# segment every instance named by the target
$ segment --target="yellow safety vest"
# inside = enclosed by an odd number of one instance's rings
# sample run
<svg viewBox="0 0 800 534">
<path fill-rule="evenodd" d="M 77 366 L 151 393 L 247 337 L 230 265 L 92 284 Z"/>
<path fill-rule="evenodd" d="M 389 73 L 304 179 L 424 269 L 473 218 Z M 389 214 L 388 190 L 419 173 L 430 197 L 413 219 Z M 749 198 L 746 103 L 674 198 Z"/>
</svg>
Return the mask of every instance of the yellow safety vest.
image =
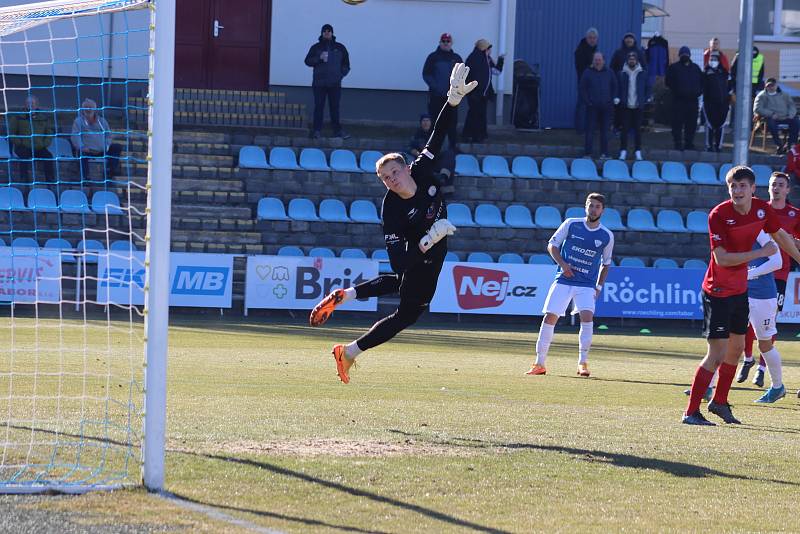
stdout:
<svg viewBox="0 0 800 534">
<path fill-rule="evenodd" d="M 752 84 L 756 84 L 759 83 L 759 73 L 764 63 L 764 59 L 763 55 L 759 53 L 759 54 L 754 57 L 752 63 Z"/>
</svg>

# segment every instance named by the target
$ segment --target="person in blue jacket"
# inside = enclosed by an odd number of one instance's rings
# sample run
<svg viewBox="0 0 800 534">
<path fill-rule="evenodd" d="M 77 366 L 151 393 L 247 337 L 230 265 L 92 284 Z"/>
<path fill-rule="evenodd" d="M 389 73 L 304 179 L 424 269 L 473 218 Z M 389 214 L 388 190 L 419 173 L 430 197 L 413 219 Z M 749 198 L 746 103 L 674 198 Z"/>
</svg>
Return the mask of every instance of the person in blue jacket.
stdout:
<svg viewBox="0 0 800 534">
<path fill-rule="evenodd" d="M 620 102 L 618 95 L 618 83 L 616 75 L 606 67 L 603 53 L 595 52 L 592 66 L 584 71 L 581 77 L 580 88 L 580 95 L 586 109 L 585 156 L 591 158 L 594 133 L 595 128 L 599 129 L 601 149 L 601 159 L 608 159 L 608 134 L 614 106 Z"/>
</svg>

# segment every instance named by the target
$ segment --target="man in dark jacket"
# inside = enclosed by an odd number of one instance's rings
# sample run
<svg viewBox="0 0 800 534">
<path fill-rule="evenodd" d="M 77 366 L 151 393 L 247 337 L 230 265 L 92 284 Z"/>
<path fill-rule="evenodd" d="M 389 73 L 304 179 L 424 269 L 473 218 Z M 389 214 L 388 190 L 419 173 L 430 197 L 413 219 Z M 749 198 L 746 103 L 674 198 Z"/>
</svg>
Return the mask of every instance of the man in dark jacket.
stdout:
<svg viewBox="0 0 800 534">
<path fill-rule="evenodd" d="M 469 81 L 478 81 L 477 89 L 472 91 L 467 98 L 469 107 L 463 130 L 463 134 L 467 142 L 480 143 L 488 139 L 487 122 L 487 108 L 489 100 L 494 99 L 495 93 L 492 84 L 492 77 L 493 71 L 501 72 L 504 64 L 504 56 L 500 55 L 496 64 L 490 54 L 492 46 L 486 39 L 479 39 L 476 43 L 473 51 L 466 60 L 466 66 L 470 68 Z"/>
<path fill-rule="evenodd" d="M 41 181 L 41 175 L 37 173 L 37 168 L 43 168 L 44 177 L 48 182 L 53 180 L 53 156 L 48 148 L 53 141 L 55 130 L 54 113 L 40 111 L 38 98 L 34 95 L 29 95 L 25 101 L 27 110 L 23 112 L 11 112 L 7 113 L 9 137 L 15 156 L 21 160 L 19 167 L 19 179 L 26 182 L 29 178 L 34 182 Z"/>
<path fill-rule="evenodd" d="M 591 158 L 594 129 L 599 127 L 601 148 L 601 158 L 608 158 L 608 133 L 613 106 L 619 103 L 617 77 L 605 65 L 603 54 L 597 51 L 594 55 L 592 67 L 584 71 L 580 84 L 580 94 L 587 111 L 586 116 L 585 149 L 585 156 Z"/>
<path fill-rule="evenodd" d="M 728 74 L 724 67 L 721 54 L 712 50 L 708 59 L 708 64 L 704 71 L 703 80 L 703 116 L 705 120 L 705 150 L 712 152 L 719 152 L 723 131 L 723 126 L 728 114 L 730 97 L 728 91 Z"/>
<path fill-rule="evenodd" d="M 343 132 L 339 117 L 339 107 L 341 95 L 341 81 L 350 72 L 350 64 L 348 51 L 342 43 L 337 42 L 331 24 L 324 24 L 321 29 L 321 34 L 317 43 L 312 45 L 305 59 L 305 64 L 313 69 L 313 87 L 315 106 L 311 138 L 319 138 L 322 126 L 325 100 L 328 100 L 330 116 L 335 137 L 349 138 L 347 134 Z"/>
<path fill-rule="evenodd" d="M 593 58 L 594 54 L 597 50 L 599 35 L 597 29 L 593 27 L 587 30 L 584 38 L 582 38 L 574 52 L 574 62 L 576 71 L 578 87 L 583 72 L 592 65 Z M 586 111 L 578 90 L 578 93 L 574 120 L 576 130 L 579 134 L 583 134 L 585 127 L 585 117 Z"/>
<path fill-rule="evenodd" d="M 463 62 L 461 56 L 452 50 L 452 35 L 444 32 L 440 37 L 439 45 L 435 51 L 427 56 L 423 69 L 423 79 L 429 88 L 428 101 L 428 114 L 432 117 L 437 117 L 447 98 L 446 94 L 449 88 L 450 80 L 450 74 L 455 64 Z M 457 121 L 449 125 L 447 135 L 450 150 L 455 151 L 457 144 Z"/>
<path fill-rule="evenodd" d="M 612 57 L 610 68 L 615 73 L 619 73 L 625 64 L 629 53 L 634 52 L 636 53 L 638 62 L 642 67 L 643 69 L 647 69 L 647 59 L 643 50 L 637 43 L 635 35 L 629 32 L 624 35 L 620 48 L 615 51 Z"/>
<path fill-rule="evenodd" d="M 657 78 L 665 76 L 667 67 L 669 63 L 669 45 L 667 39 L 656 33 L 648 42 L 648 47 L 645 54 L 647 58 L 647 69 L 651 85 L 651 87 L 655 86 Z"/>
<path fill-rule="evenodd" d="M 628 54 L 627 62 L 618 76 L 618 97 L 620 101 L 620 112 L 622 116 L 622 126 L 620 140 L 620 152 L 619 159 L 625 160 L 627 156 L 627 140 L 629 132 L 633 129 L 634 135 L 635 160 L 642 160 L 641 147 L 641 124 L 644 105 L 650 100 L 651 89 L 647 72 L 638 62 L 638 55 L 632 51 Z"/>
<path fill-rule="evenodd" d="M 686 46 L 682 46 L 679 51 L 679 61 L 671 64 L 668 68 L 666 76 L 666 84 L 672 95 L 672 132 L 675 150 L 694 150 L 694 137 L 696 132 L 698 115 L 698 98 L 703 92 L 703 74 L 698 65 L 692 62 L 690 49 Z"/>
</svg>

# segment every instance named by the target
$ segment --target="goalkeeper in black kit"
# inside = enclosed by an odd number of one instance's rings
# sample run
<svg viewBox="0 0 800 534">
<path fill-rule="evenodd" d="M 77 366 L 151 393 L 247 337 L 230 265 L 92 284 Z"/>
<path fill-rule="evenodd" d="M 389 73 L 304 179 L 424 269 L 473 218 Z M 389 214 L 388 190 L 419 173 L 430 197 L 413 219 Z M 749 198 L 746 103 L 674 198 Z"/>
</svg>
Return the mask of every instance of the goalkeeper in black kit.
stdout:
<svg viewBox="0 0 800 534">
<path fill-rule="evenodd" d="M 429 141 L 415 161 L 409 167 L 400 153 L 385 154 L 376 164 L 376 173 L 388 190 L 382 203 L 382 221 L 384 236 L 393 274 L 384 275 L 350 288 L 335 290 L 324 298 L 311 312 L 310 321 L 311 326 L 320 326 L 328 319 L 338 305 L 353 299 L 362 299 L 396 293 L 400 293 L 400 304 L 395 312 L 375 323 L 369 331 L 350 344 L 336 344 L 332 349 L 340 381 L 349 383 L 349 371 L 360 353 L 388 341 L 401 331 L 415 323 L 427 308 L 435 292 L 439 275 L 447 252 L 446 237 L 457 230 L 446 218 L 446 208 L 438 180 L 434 173 L 436 156 L 440 153 L 445 136 L 457 120 L 457 107 L 465 95 L 475 88 L 478 82 L 465 83 L 470 69 L 460 62 L 452 69 L 448 99 L 436 121 Z"/>
</svg>

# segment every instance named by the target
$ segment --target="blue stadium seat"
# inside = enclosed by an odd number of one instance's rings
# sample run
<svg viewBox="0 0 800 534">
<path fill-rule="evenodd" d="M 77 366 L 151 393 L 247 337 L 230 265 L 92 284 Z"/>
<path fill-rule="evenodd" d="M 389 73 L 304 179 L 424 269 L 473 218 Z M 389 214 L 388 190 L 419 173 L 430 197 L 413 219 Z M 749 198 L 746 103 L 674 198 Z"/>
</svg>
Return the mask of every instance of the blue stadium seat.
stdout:
<svg viewBox="0 0 800 534">
<path fill-rule="evenodd" d="M 383 155 L 382 153 L 377 151 L 371 150 L 367 150 L 362 152 L 360 158 L 360 167 L 363 172 L 371 174 L 376 174 L 376 163 Z"/>
<path fill-rule="evenodd" d="M 61 261 L 64 263 L 76 263 L 76 258 L 72 252 L 73 248 L 69 242 L 61 238 L 51 238 L 46 241 L 44 248 L 51 249 L 57 249 L 61 251 Z"/>
<path fill-rule="evenodd" d="M 367 259 L 367 255 L 362 249 L 358 248 L 345 248 L 340 253 L 340 258 L 357 259 Z"/>
<path fill-rule="evenodd" d="M 120 206 L 120 201 L 116 193 L 109 191 L 96 191 L 92 197 L 91 210 L 98 214 L 122 215 L 123 211 Z"/>
<path fill-rule="evenodd" d="M 558 158 L 548 157 L 543 160 L 541 170 L 543 177 L 554 179 L 572 179 L 567 169 L 566 163 L 562 159 Z"/>
<path fill-rule="evenodd" d="M 691 165 L 690 172 L 691 181 L 700 184 L 719 185 L 720 183 L 717 176 L 717 173 L 713 166 L 708 163 L 700 162 L 696 162 Z"/>
<path fill-rule="evenodd" d="M 600 180 L 594 160 L 583 158 L 582 158 L 572 160 L 570 175 L 576 179 L 581 180 Z"/>
<path fill-rule="evenodd" d="M 535 223 L 537 227 L 550 229 L 554 229 L 559 227 L 562 221 L 560 212 L 554 206 L 539 206 L 535 212 Z"/>
<path fill-rule="evenodd" d="M 661 231 L 671 232 L 684 233 L 688 231 L 684 225 L 683 219 L 679 212 L 672 210 L 665 209 L 660 211 L 657 216 L 657 226 Z"/>
<path fill-rule="evenodd" d="M 26 210 L 23 196 L 20 190 L 13 187 L 0 187 L 0 210 L 6 211 L 11 210 L 18 211 L 22 211 Z"/>
<path fill-rule="evenodd" d="M 686 224 L 688 231 L 695 233 L 701 233 L 705 234 L 708 233 L 708 213 L 701 211 L 693 211 L 687 214 Z"/>
<path fill-rule="evenodd" d="M 507 225 L 513 228 L 535 228 L 530 210 L 526 206 L 518 205 L 509 205 L 505 211 L 505 221 Z"/>
<path fill-rule="evenodd" d="M 345 172 L 360 173 L 361 169 L 358 165 L 355 155 L 352 151 L 345 149 L 336 149 L 331 153 L 330 160 L 330 166 L 334 171 Z"/>
<path fill-rule="evenodd" d="M 629 211 L 627 215 L 627 226 L 629 230 L 640 231 L 660 231 L 655 225 L 652 215 L 649 211 L 639 208 L 634 208 Z"/>
<path fill-rule="evenodd" d="M 319 208 L 319 216 L 321 220 L 329 222 L 351 222 L 350 218 L 347 215 L 347 211 L 345 206 L 339 199 L 325 199 L 321 201 Z"/>
<path fill-rule="evenodd" d="M 455 174 L 462 176 L 482 177 L 484 174 L 480 169 L 478 161 L 474 156 L 467 154 L 457 154 L 456 157 Z"/>
<path fill-rule="evenodd" d="M 498 259 L 498 263 L 517 264 L 524 264 L 524 260 L 519 254 L 515 253 L 502 253 Z"/>
<path fill-rule="evenodd" d="M 654 261 L 653 266 L 654 268 L 665 269 L 674 269 L 679 267 L 676 261 L 670 258 L 658 258 Z"/>
<path fill-rule="evenodd" d="M 29 191 L 28 196 L 28 208 L 38 212 L 58 212 L 58 207 L 55 195 L 52 191 L 42 188 L 34 188 Z"/>
<path fill-rule="evenodd" d="M 581 207 L 574 206 L 569 208 L 565 211 L 564 218 L 565 220 L 569 218 L 585 218 L 586 214 L 585 212 L 585 208 Z"/>
<path fill-rule="evenodd" d="M 719 181 L 723 184 L 727 183 L 726 182 L 726 176 L 727 172 L 734 166 L 730 163 L 725 163 L 720 166 L 718 173 Z"/>
<path fill-rule="evenodd" d="M 105 251 L 105 247 L 102 242 L 90 239 L 88 240 L 83 240 L 79 241 L 76 247 L 77 252 L 83 255 L 85 263 L 97 263 L 99 255 Z"/>
<path fill-rule="evenodd" d="M 354 222 L 378 224 L 381 222 L 374 203 L 368 200 L 355 200 L 351 203 L 350 210 L 350 217 Z"/>
<path fill-rule="evenodd" d="M 529 257 L 528 264 L 541 265 L 554 265 L 555 263 L 551 256 L 548 254 L 534 254 Z"/>
<path fill-rule="evenodd" d="M 499 208 L 492 204 L 481 204 L 476 207 L 475 214 L 475 223 L 480 226 L 485 227 L 502 228 L 507 226 L 503 221 Z"/>
<path fill-rule="evenodd" d="M 461 261 L 459 255 L 451 251 L 447 251 L 444 262 L 457 262 Z"/>
<path fill-rule="evenodd" d="M 6 160 L 11 159 L 11 153 L 9 144 L 7 138 L 4 137 L 0 137 L 0 159 Z"/>
<path fill-rule="evenodd" d="M 124 240 L 116 240 L 110 243 L 109 250 L 114 251 L 125 251 L 123 252 L 139 251 L 134 242 Z"/>
<path fill-rule="evenodd" d="M 288 206 L 288 215 L 291 219 L 305 221 L 319 221 L 314 204 L 308 199 L 302 198 L 291 199 Z"/>
<path fill-rule="evenodd" d="M 305 148 L 300 151 L 299 164 L 303 169 L 310 171 L 329 171 L 332 169 L 328 166 L 324 152 L 322 150 L 315 148 Z"/>
<path fill-rule="evenodd" d="M 61 193 L 60 200 L 60 208 L 62 212 L 69 213 L 73 213 L 86 214 L 91 213 L 88 200 L 85 194 L 80 190 L 66 190 Z"/>
<path fill-rule="evenodd" d="M 299 257 L 305 256 L 303 250 L 296 246 L 287 245 L 280 248 L 277 253 L 278 256 Z"/>
<path fill-rule="evenodd" d="M 633 163 L 632 178 L 637 181 L 651 183 L 659 183 L 663 182 L 659 175 L 658 169 L 654 163 L 650 161 L 637 161 Z"/>
<path fill-rule="evenodd" d="M 283 203 L 280 199 L 272 197 L 264 197 L 259 200 L 257 207 L 257 220 L 272 220 L 287 221 L 291 219 L 286 214 L 285 208 Z"/>
<path fill-rule="evenodd" d="M 291 148 L 285 147 L 274 147 L 270 150 L 269 165 L 275 169 L 290 170 L 300 170 L 300 166 L 298 165 L 295 153 Z"/>
<path fill-rule="evenodd" d="M 518 156 L 513 159 L 511 171 L 514 175 L 520 178 L 541 178 L 541 177 L 536 160 L 528 156 Z"/>
<path fill-rule="evenodd" d="M 324 247 L 315 247 L 310 250 L 308 254 L 309 257 L 315 257 L 334 258 L 336 257 L 335 253 L 330 248 Z"/>
<path fill-rule="evenodd" d="M 57 159 L 74 159 L 72 146 L 70 142 L 67 138 L 55 136 L 48 147 L 48 151 Z"/>
<path fill-rule="evenodd" d="M 486 253 L 482 252 L 470 252 L 467 258 L 467 262 L 474 263 L 494 263 L 493 257 Z"/>
<path fill-rule="evenodd" d="M 708 265 L 702 260 L 698 259 L 688 259 L 683 263 L 683 268 L 687 269 L 691 269 L 706 270 Z"/>
<path fill-rule="evenodd" d="M 39 248 L 38 242 L 34 239 L 29 237 L 18 237 L 13 239 L 11 243 L 11 247 L 16 248 Z"/>
<path fill-rule="evenodd" d="M 469 208 L 465 205 L 461 203 L 452 203 L 447 205 L 447 217 L 454 226 L 458 227 L 473 227 L 477 226 L 474 222 Z"/>
<path fill-rule="evenodd" d="M 616 208 L 605 208 L 601 217 L 601 223 L 607 228 L 612 231 L 623 231 L 627 229 L 623 223 L 620 213 Z"/>
<path fill-rule="evenodd" d="M 679 162 L 667 161 L 662 164 L 661 173 L 661 179 L 668 183 L 686 184 L 691 183 L 687 174 L 685 165 Z"/>
<path fill-rule="evenodd" d="M 630 174 L 629 168 L 625 162 L 620 160 L 607 160 L 604 164 L 602 173 L 604 178 L 607 180 L 620 181 L 625 181 L 629 182 L 634 180 L 633 179 Z"/>
<path fill-rule="evenodd" d="M 643 260 L 637 257 L 625 257 L 620 261 L 619 266 L 624 267 L 646 267 L 646 266 Z"/>
<path fill-rule="evenodd" d="M 389 261 L 388 252 L 384 249 L 377 249 L 372 253 L 371 258 L 379 261 L 379 273 L 382 274 L 391 273 L 392 269 Z"/>
<path fill-rule="evenodd" d="M 238 159 L 240 168 L 270 169 L 266 155 L 263 149 L 257 146 L 243 146 L 240 150 Z"/>
<path fill-rule="evenodd" d="M 772 172 L 773 172 L 771 167 L 761 164 L 756 164 L 751 167 L 756 177 L 756 186 L 768 186 L 770 177 Z"/>
<path fill-rule="evenodd" d="M 509 170 L 508 164 L 507 160 L 503 157 L 495 155 L 487 155 L 482 162 L 482 169 L 484 174 L 491 177 L 500 178 L 513 178 L 514 176 Z"/>
</svg>

